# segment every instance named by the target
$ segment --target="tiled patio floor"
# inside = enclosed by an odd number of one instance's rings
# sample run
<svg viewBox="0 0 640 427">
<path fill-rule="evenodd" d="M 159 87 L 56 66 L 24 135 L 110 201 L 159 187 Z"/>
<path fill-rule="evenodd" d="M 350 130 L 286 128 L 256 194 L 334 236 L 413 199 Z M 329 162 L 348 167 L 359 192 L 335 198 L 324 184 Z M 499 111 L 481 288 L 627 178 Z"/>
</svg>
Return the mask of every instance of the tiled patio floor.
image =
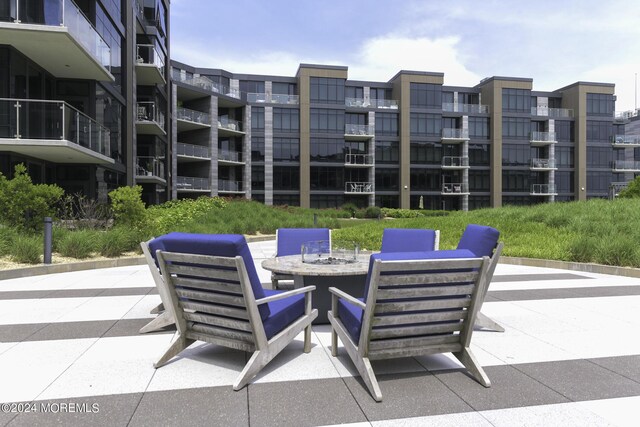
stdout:
<svg viewBox="0 0 640 427">
<path fill-rule="evenodd" d="M 373 401 L 342 348 L 338 358 L 331 357 L 329 327 L 314 326 L 312 352 L 304 355 L 301 335 L 244 389 L 235 393 L 230 386 L 246 362 L 245 353 L 198 342 L 163 368 L 156 370 L 151 366 L 172 340 L 172 330 L 139 336 L 138 329 L 154 317 L 148 313 L 160 301 L 146 265 L 30 277 L 0 281 L 0 425 L 116 425 L 298 426 L 344 424 L 385 426 L 389 425 L 572 426 L 639 425 L 640 409 L 640 279 L 499 264 L 482 311 L 507 328 L 505 333 L 475 331 L 472 348 L 494 385 L 488 390 L 469 378 L 451 358 L 443 355 L 386 361 L 373 364 L 385 399 L 381 404 Z M 273 241 L 249 244 L 257 264 L 274 254 Z M 269 273 L 259 268 L 261 280 L 269 283 Z M 30 402 L 27 408 L 2 403 Z"/>
</svg>

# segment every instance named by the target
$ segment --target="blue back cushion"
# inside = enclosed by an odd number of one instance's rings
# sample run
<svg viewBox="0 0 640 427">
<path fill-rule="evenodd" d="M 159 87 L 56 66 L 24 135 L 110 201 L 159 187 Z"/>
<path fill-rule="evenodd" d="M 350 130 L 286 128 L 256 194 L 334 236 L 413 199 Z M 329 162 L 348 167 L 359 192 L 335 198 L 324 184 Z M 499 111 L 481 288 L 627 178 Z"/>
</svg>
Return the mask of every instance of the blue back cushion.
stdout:
<svg viewBox="0 0 640 427">
<path fill-rule="evenodd" d="M 381 253 L 400 252 L 429 251 L 433 251 L 435 242 L 435 231 L 428 229 L 398 229 L 390 228 L 383 231 Z"/>
<path fill-rule="evenodd" d="M 239 256 L 243 258 L 255 299 L 260 299 L 265 297 L 265 292 L 261 285 L 250 250 L 243 235 L 227 234 L 199 234 L 172 232 L 152 240 L 149 244 L 150 250 L 155 260 L 156 252 L 158 249 L 170 252 L 205 255 L 232 257 Z M 260 304 L 258 309 L 263 320 L 269 317 L 270 312 L 268 304 Z"/>
<path fill-rule="evenodd" d="M 330 240 L 330 230 L 327 228 L 282 228 L 277 230 L 277 249 L 276 256 L 301 255 L 301 250 L 302 244 L 311 241 L 326 241 Z"/>
<path fill-rule="evenodd" d="M 500 232 L 494 228 L 475 224 L 468 224 L 458 244 L 457 249 L 465 249 L 469 250 L 479 257 L 486 256 L 491 257 L 498 243 Z"/>
</svg>

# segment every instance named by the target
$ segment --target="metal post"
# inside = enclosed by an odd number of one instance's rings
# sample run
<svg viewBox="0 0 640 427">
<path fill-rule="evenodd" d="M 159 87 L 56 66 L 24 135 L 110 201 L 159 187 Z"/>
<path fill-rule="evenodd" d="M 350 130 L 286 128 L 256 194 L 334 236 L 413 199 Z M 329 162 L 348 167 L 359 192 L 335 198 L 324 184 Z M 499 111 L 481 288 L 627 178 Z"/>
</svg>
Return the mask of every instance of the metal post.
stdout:
<svg viewBox="0 0 640 427">
<path fill-rule="evenodd" d="M 52 258 L 52 217 L 44 217 L 44 253 L 43 260 L 44 264 L 51 264 Z"/>
<path fill-rule="evenodd" d="M 313 220 L 314 226 L 317 226 L 317 214 L 314 213 L 313 216 Z"/>
</svg>

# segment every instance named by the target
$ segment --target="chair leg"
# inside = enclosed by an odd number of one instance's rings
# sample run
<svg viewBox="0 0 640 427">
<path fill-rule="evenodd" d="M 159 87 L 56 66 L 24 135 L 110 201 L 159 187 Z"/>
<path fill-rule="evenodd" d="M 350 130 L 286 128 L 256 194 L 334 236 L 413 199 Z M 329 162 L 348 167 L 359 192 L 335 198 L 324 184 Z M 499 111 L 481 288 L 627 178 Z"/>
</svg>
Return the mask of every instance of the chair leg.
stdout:
<svg viewBox="0 0 640 427">
<path fill-rule="evenodd" d="M 372 368 L 370 361 L 366 356 L 362 358 L 353 360 L 357 369 L 360 374 L 363 381 L 369 390 L 373 398 L 378 402 L 382 402 L 382 394 L 375 375 Z"/>
<path fill-rule="evenodd" d="M 195 342 L 195 340 L 186 338 L 178 333 L 176 333 L 177 336 L 173 342 L 161 358 L 154 364 L 154 368 L 159 368 L 165 364 L 175 356 L 185 349 L 190 345 Z"/>
<path fill-rule="evenodd" d="M 338 336 L 336 330 L 335 330 L 332 325 L 331 330 L 331 353 L 333 357 L 337 357 L 338 353 Z"/>
<path fill-rule="evenodd" d="M 175 323 L 173 317 L 169 311 L 165 311 L 159 315 L 154 319 L 140 329 L 138 333 L 146 333 L 156 331 L 165 327 L 171 325 Z"/>
<path fill-rule="evenodd" d="M 312 330 L 311 328 L 311 324 L 309 324 L 306 328 L 305 326 L 304 335 L 304 353 L 309 353 L 311 350 L 311 334 Z"/>
<path fill-rule="evenodd" d="M 476 380 L 485 387 L 491 387 L 491 383 L 488 377 L 481 366 L 480 366 L 475 357 L 469 348 L 465 348 L 459 352 L 453 353 L 454 355 L 463 365 Z"/>
<path fill-rule="evenodd" d="M 478 311 L 477 315 L 476 320 L 474 327 L 476 329 L 487 330 L 497 332 L 505 332 L 505 329 L 499 324 L 482 313 Z"/>
<path fill-rule="evenodd" d="M 253 353 L 251 357 L 234 383 L 233 386 L 234 391 L 238 391 L 248 384 L 248 383 L 263 367 L 267 365 L 272 358 L 268 357 L 268 352 L 258 350 Z"/>
</svg>

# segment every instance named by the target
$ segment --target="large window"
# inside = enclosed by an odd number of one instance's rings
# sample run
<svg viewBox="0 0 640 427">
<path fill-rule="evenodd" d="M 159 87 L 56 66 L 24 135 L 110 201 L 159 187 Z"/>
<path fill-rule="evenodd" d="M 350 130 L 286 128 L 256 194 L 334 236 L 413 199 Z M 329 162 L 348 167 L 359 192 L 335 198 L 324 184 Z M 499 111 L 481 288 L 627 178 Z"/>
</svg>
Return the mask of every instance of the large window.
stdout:
<svg viewBox="0 0 640 427">
<path fill-rule="evenodd" d="M 375 130 L 376 136 L 381 135 L 394 136 L 398 136 L 398 115 L 394 113 L 376 113 L 375 118 Z"/>
<path fill-rule="evenodd" d="M 416 142 L 412 141 L 410 144 L 410 162 L 413 164 L 436 164 L 440 165 L 442 161 L 442 144 L 433 142 Z"/>
<path fill-rule="evenodd" d="M 469 170 L 469 187 L 470 191 L 482 191 L 486 192 L 490 191 L 490 170 Z"/>
<path fill-rule="evenodd" d="M 279 108 L 273 108 L 273 128 L 274 132 L 292 132 L 299 133 L 299 109 Z"/>
<path fill-rule="evenodd" d="M 411 136 L 434 136 L 439 137 L 441 134 L 441 129 L 442 119 L 441 115 L 435 114 L 415 113 L 411 113 L 410 118 Z"/>
<path fill-rule="evenodd" d="M 264 166 L 251 166 L 251 186 L 252 190 L 264 190 L 265 173 Z"/>
<path fill-rule="evenodd" d="M 419 83 L 410 83 L 410 103 L 411 107 L 424 108 L 435 108 L 442 109 L 442 85 Z"/>
<path fill-rule="evenodd" d="M 344 139 L 332 138 L 312 138 L 310 142 L 310 160 L 313 162 L 333 162 L 344 163 L 345 144 Z"/>
<path fill-rule="evenodd" d="M 529 166 L 531 157 L 531 152 L 532 148 L 528 145 L 507 144 L 503 144 L 502 163 L 503 166 Z"/>
<path fill-rule="evenodd" d="M 300 203 L 298 194 L 275 194 L 274 192 L 273 199 L 273 205 L 280 205 L 299 206 Z"/>
<path fill-rule="evenodd" d="M 264 137 L 251 137 L 251 160 L 255 162 L 260 162 L 265 160 L 265 141 Z"/>
<path fill-rule="evenodd" d="M 529 139 L 530 131 L 530 120 L 526 118 L 503 117 L 502 130 L 504 139 Z"/>
<path fill-rule="evenodd" d="M 557 167 L 562 168 L 574 168 L 574 147 L 558 146 L 555 149 L 555 155 L 556 163 Z"/>
<path fill-rule="evenodd" d="M 265 81 L 239 81 L 239 91 L 246 93 L 258 93 L 262 94 L 265 93 Z"/>
<path fill-rule="evenodd" d="M 566 121 L 556 120 L 555 123 L 556 140 L 560 142 L 574 142 L 574 121 Z"/>
<path fill-rule="evenodd" d="M 349 86 L 345 87 L 345 96 L 348 98 L 353 98 L 360 99 L 364 98 L 364 88 L 362 87 L 358 87 Z"/>
<path fill-rule="evenodd" d="M 559 193 L 572 193 L 574 190 L 574 173 L 569 171 L 559 171 L 555 173 L 555 178 L 556 188 Z"/>
<path fill-rule="evenodd" d="M 587 120 L 587 141 L 594 142 L 610 142 L 613 130 L 611 122 L 601 121 L 597 121 Z"/>
<path fill-rule="evenodd" d="M 331 190 L 344 191 L 344 168 L 328 167 L 312 167 L 310 169 L 310 183 L 311 190 Z"/>
<path fill-rule="evenodd" d="M 609 187 L 612 180 L 612 172 L 601 172 L 587 171 L 587 189 L 589 193 L 595 192 L 599 192 L 604 193 L 609 191 Z"/>
<path fill-rule="evenodd" d="M 375 164 L 386 163 L 390 163 L 397 164 L 399 161 L 399 143 L 395 141 L 376 141 L 375 154 Z"/>
<path fill-rule="evenodd" d="M 281 166 L 273 166 L 273 190 L 299 190 L 299 180 L 300 174 L 299 167 Z"/>
<path fill-rule="evenodd" d="M 502 177 L 502 191 L 509 192 L 525 192 L 529 193 L 531 189 L 530 182 L 531 184 L 531 175 L 529 171 L 503 170 Z"/>
<path fill-rule="evenodd" d="M 344 105 L 345 97 L 345 79 L 310 77 L 310 101 L 313 103 L 336 104 Z"/>
<path fill-rule="evenodd" d="M 469 159 L 469 164 L 472 166 L 490 166 L 490 145 L 486 144 L 470 144 L 468 153 Z"/>
<path fill-rule="evenodd" d="M 503 88 L 502 93 L 503 112 L 511 112 L 530 113 L 531 109 L 531 91 L 524 89 Z"/>
<path fill-rule="evenodd" d="M 294 83 L 272 82 L 272 94 L 294 95 L 296 94 L 296 84 Z"/>
<path fill-rule="evenodd" d="M 376 191 L 394 191 L 399 189 L 399 169 L 388 169 L 376 168 L 375 173 L 375 187 Z"/>
<path fill-rule="evenodd" d="M 468 121 L 469 131 L 469 137 L 472 139 L 490 139 L 489 124 L 489 118 L 485 117 L 469 117 Z"/>
<path fill-rule="evenodd" d="M 612 95 L 604 94 L 587 93 L 587 115 L 613 117 L 614 112 L 614 108 L 615 103 Z"/>
<path fill-rule="evenodd" d="M 265 127 L 265 113 L 263 107 L 251 107 L 251 124 L 252 130 L 263 130 Z"/>
<path fill-rule="evenodd" d="M 273 139 L 273 161 L 299 161 L 300 144 L 298 138 L 277 138 L 277 137 Z"/>
<path fill-rule="evenodd" d="M 587 146 L 587 168 L 611 168 L 613 150 L 611 147 L 607 147 Z"/>
<path fill-rule="evenodd" d="M 432 169 L 428 169 L 410 168 L 410 177 L 411 189 L 414 191 L 418 190 L 431 191 L 441 191 L 441 182 L 442 174 L 440 170 Z"/>
<path fill-rule="evenodd" d="M 320 109 L 311 109 L 310 116 L 311 121 L 310 126 L 311 131 L 330 133 L 339 133 L 344 134 L 345 130 L 344 112 L 340 110 Z"/>
</svg>

